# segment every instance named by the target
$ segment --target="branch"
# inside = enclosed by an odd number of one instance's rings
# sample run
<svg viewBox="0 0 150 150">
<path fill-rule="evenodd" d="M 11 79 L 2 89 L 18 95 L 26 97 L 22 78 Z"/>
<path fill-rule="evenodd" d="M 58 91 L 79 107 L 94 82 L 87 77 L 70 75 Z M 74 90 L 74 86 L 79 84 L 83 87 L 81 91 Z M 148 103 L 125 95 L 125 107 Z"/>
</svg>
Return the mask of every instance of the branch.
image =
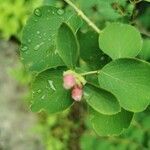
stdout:
<svg viewBox="0 0 150 150">
<path fill-rule="evenodd" d="M 93 27 L 93 31 L 94 30 L 99 34 L 101 32 L 99 28 L 85 15 L 78 7 L 69 0 L 64 0 L 67 4 L 71 6 L 78 14 L 92 29 Z"/>
</svg>

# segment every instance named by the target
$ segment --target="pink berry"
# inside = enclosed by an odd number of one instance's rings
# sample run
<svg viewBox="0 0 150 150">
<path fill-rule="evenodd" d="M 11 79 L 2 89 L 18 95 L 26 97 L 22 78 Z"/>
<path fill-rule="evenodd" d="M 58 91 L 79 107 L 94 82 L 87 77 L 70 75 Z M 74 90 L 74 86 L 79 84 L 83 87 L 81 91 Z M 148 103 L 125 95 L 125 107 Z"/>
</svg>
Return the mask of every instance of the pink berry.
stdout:
<svg viewBox="0 0 150 150">
<path fill-rule="evenodd" d="M 63 80 L 64 83 L 63 84 L 64 88 L 67 89 L 71 89 L 76 83 L 75 77 L 71 74 L 66 74 L 68 75 L 64 75 Z"/>
<path fill-rule="evenodd" d="M 76 85 L 76 87 L 75 85 L 72 91 L 72 98 L 76 101 L 80 101 L 82 99 L 83 91 L 82 87 L 80 87 Z"/>
</svg>

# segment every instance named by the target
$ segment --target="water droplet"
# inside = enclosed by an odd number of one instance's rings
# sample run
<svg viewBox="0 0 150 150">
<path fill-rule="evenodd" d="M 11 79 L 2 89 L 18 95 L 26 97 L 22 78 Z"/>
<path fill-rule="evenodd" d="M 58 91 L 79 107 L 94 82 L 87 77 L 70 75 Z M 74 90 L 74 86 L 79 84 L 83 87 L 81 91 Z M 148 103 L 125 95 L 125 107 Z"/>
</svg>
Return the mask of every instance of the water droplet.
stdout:
<svg viewBox="0 0 150 150">
<path fill-rule="evenodd" d="M 37 93 L 41 93 L 42 92 L 40 88 L 37 92 Z"/>
<path fill-rule="evenodd" d="M 49 82 L 50 87 L 52 90 L 56 91 L 56 88 L 55 88 L 52 80 L 48 80 L 48 84 Z"/>
<path fill-rule="evenodd" d="M 31 43 L 31 39 L 28 39 L 28 43 Z"/>
<path fill-rule="evenodd" d="M 45 36 L 46 36 L 46 33 L 42 34 Z"/>
<path fill-rule="evenodd" d="M 39 49 L 40 45 L 36 45 L 34 48 L 35 52 L 36 51 Z"/>
<path fill-rule="evenodd" d="M 26 45 L 22 45 L 20 49 L 20 50 L 24 52 L 28 50 L 28 47 Z"/>
<path fill-rule="evenodd" d="M 41 46 L 45 43 L 44 42 L 40 42 L 42 43 L 36 45 L 34 48 L 35 51 L 39 50 L 40 46 Z"/>
<path fill-rule="evenodd" d="M 63 15 L 64 14 L 64 10 L 62 9 L 58 9 L 57 12 L 58 15 Z"/>
<path fill-rule="evenodd" d="M 35 32 L 38 34 L 40 34 L 40 31 Z"/>
<path fill-rule="evenodd" d="M 43 16 L 42 15 L 41 10 L 38 8 L 34 10 L 34 14 L 39 17 Z"/>
<path fill-rule="evenodd" d="M 42 101 L 45 97 L 45 95 L 44 95 L 41 97 Z"/>
<path fill-rule="evenodd" d="M 57 48 L 54 52 L 55 56 L 58 52 L 57 51 Z"/>
</svg>

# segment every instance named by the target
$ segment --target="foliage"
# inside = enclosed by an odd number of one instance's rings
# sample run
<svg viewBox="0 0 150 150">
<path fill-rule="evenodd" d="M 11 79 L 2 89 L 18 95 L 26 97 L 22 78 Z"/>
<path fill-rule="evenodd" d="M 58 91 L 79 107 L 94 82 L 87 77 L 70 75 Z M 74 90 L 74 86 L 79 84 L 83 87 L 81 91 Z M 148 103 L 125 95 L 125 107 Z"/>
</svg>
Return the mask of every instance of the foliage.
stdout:
<svg viewBox="0 0 150 150">
<path fill-rule="evenodd" d="M 31 109 L 36 112 L 43 110 L 50 114 L 62 111 L 74 104 L 70 91 L 63 88 L 63 71 L 71 70 L 75 72 L 86 79 L 86 84 L 83 88 L 84 92 L 83 99 L 86 101 L 89 108 L 89 119 L 95 132 L 101 136 L 106 136 L 119 135 L 127 129 L 131 124 L 134 113 L 141 112 L 147 108 L 150 102 L 150 77 L 150 63 L 146 61 L 149 57 L 149 53 L 147 51 L 148 44 L 144 42 L 144 47 L 143 44 L 143 40 L 146 41 L 145 36 L 149 40 L 147 30 L 144 26 L 145 37 L 141 35 L 141 31 L 136 24 L 135 13 L 137 1 L 128 2 L 124 0 L 94 1 L 88 0 L 84 3 L 80 0 L 75 1 L 76 5 L 83 9 L 89 17 L 85 16 L 82 11 L 69 0 L 65 0 L 66 3 L 61 3 L 60 9 L 53 6 L 43 6 L 36 8 L 28 20 L 23 30 L 22 43 L 20 50 L 21 59 L 27 69 L 34 77 L 32 85 L 32 104 Z M 73 7 L 77 13 L 74 12 L 71 7 Z M 56 5 L 55 0 L 53 5 Z"/>
<path fill-rule="evenodd" d="M 8 39 L 12 36 L 14 36 L 18 38 L 20 38 L 21 30 L 25 23 L 28 17 L 28 16 L 32 11 L 32 10 L 40 4 L 41 4 L 42 0 L 36 0 L 36 4 L 34 0 L 0 0 L 0 34 L 0 38 Z"/>
<path fill-rule="evenodd" d="M 125 130 L 123 134 L 119 136 L 115 137 L 109 136 L 111 137 L 101 137 L 97 135 L 93 132 L 92 127 L 90 123 L 88 118 L 88 114 L 85 114 L 84 117 L 85 130 L 83 134 L 79 140 L 81 150 L 106 150 L 104 149 L 112 150 L 116 150 L 114 149 L 121 150 L 134 150 L 132 149 L 138 150 L 142 149 L 143 150 L 148 150 L 150 147 L 150 140 L 149 142 L 150 134 L 150 129 L 149 124 L 150 118 L 149 113 L 149 107 L 147 110 L 141 113 L 139 113 L 135 114 L 134 119 L 129 129 Z M 60 114 L 50 115 L 49 116 L 44 113 L 40 113 L 39 116 L 40 119 L 38 124 L 33 128 L 33 133 L 36 134 L 41 134 L 43 141 L 46 150 L 52 150 L 50 149 L 57 150 L 70 150 L 69 146 L 70 144 L 74 148 L 77 141 L 77 130 L 80 126 L 81 118 L 78 123 L 77 119 L 76 122 L 76 126 L 74 123 L 69 117 L 69 115 L 70 111 L 64 111 L 64 112 Z M 71 138 L 75 140 L 72 144 Z"/>
<path fill-rule="evenodd" d="M 82 136 L 80 140 L 81 148 L 83 150 L 93 150 L 91 149 L 100 150 L 106 150 L 104 149 L 112 150 L 116 150 L 114 149 L 121 150 L 140 150 L 140 149 L 144 150 L 148 150 L 150 147 L 150 140 L 149 142 L 150 135 L 150 131 L 149 124 L 150 120 L 149 111 L 149 107 L 147 110 L 141 113 L 137 113 L 134 118 L 135 119 L 128 130 L 125 130 L 123 134 L 117 137 L 100 137 L 94 134 L 87 120 L 87 127 L 88 128 Z"/>
</svg>

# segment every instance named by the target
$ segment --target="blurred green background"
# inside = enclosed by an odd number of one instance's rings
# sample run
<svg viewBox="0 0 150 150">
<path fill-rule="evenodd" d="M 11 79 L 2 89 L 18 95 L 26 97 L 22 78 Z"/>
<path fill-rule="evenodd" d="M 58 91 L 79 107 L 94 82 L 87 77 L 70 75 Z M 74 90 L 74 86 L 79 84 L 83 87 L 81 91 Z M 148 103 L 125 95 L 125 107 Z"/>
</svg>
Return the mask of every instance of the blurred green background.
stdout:
<svg viewBox="0 0 150 150">
<path fill-rule="evenodd" d="M 42 112 L 37 114 L 30 112 L 30 94 L 29 90 L 30 88 L 31 78 L 29 74 L 27 74 L 19 59 L 19 48 L 21 40 L 21 31 L 27 19 L 36 7 L 43 5 L 51 5 L 63 8 L 67 5 L 61 0 L 0 0 L 0 150 L 150 150 L 150 106 L 144 112 L 136 114 L 129 130 L 126 130 L 123 134 L 118 137 L 100 137 L 96 135 L 87 119 L 87 108 L 83 101 L 81 104 L 76 103 L 71 109 L 59 114 L 53 115 L 49 115 Z M 130 23 L 137 27 L 141 33 L 144 41 L 143 48 L 138 57 L 150 62 L 150 3 L 144 1 L 132 0 L 128 1 L 124 0 L 116 1 L 120 4 L 116 6 L 115 0 L 108 0 L 114 2 L 109 5 L 107 1 L 101 0 L 101 5 L 96 5 L 97 0 L 73 0 L 98 26 L 103 27 L 111 21 L 118 21 Z M 90 30 L 84 23 L 82 29 L 83 30 Z"/>
</svg>

